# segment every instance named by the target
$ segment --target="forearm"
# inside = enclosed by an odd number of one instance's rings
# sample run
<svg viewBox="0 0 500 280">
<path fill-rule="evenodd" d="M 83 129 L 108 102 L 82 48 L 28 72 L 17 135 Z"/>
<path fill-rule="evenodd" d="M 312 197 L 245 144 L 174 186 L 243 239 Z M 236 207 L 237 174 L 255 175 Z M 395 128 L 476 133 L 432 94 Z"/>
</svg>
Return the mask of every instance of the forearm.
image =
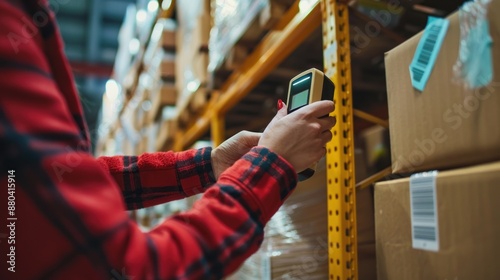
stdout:
<svg viewBox="0 0 500 280">
<path fill-rule="evenodd" d="M 131 273 L 132 277 L 136 275 L 140 278 L 152 278 L 153 274 L 139 274 L 158 271 L 159 278 L 178 279 L 220 279 L 237 269 L 245 259 L 257 250 L 263 239 L 263 229 L 265 225 L 280 206 L 296 185 L 296 175 L 287 162 L 265 148 L 254 148 L 225 172 L 221 176 L 216 185 L 209 189 L 191 210 L 174 216 L 168 219 L 149 233 L 145 234 L 144 238 L 150 239 L 148 247 L 144 245 L 143 236 L 137 240 L 147 252 L 139 255 L 157 256 L 145 260 L 137 258 L 129 263 L 124 263 L 125 267 L 133 267 L 137 274 Z M 130 254 L 137 255 L 136 251 L 130 249 Z M 143 266 L 149 269 L 140 268 Z"/>
<path fill-rule="evenodd" d="M 126 204 L 127 209 L 134 209 L 151 206 L 174 200 L 183 198 L 203 192 L 215 182 L 211 162 L 211 148 L 204 148 L 197 150 L 190 150 L 182 152 L 168 152 L 148 153 L 136 156 L 99 157 L 98 161 L 105 170 L 109 173 L 120 188 Z"/>
</svg>

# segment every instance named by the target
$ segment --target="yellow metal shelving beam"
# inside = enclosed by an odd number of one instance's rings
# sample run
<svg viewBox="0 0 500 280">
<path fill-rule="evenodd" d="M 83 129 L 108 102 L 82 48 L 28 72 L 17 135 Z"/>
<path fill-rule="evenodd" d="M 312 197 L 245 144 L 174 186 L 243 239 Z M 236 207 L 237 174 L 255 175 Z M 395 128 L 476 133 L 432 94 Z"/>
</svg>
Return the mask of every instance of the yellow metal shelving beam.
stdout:
<svg viewBox="0 0 500 280">
<path fill-rule="evenodd" d="M 389 128 L 389 122 L 388 120 L 384 120 L 371 114 L 365 112 L 357 109 L 353 109 L 353 115 L 356 117 L 363 119 L 372 123 L 377 124 L 386 128 Z"/>
<path fill-rule="evenodd" d="M 334 98 L 336 109 L 334 113 L 338 123 L 333 129 L 333 139 L 327 146 L 327 184 L 328 218 L 329 262 L 329 279 L 340 280 L 353 280 L 358 278 L 357 265 L 356 201 L 354 163 L 353 122 L 352 95 L 350 55 L 349 21 L 348 16 L 348 5 L 336 0 L 322 0 L 321 4 L 323 35 L 324 71 L 332 80 L 336 86 Z"/>
<path fill-rule="evenodd" d="M 368 187 L 377 182 L 381 180 L 392 173 L 392 167 L 388 167 L 367 178 L 356 184 L 356 188 L 359 189 L 363 189 Z"/>
<path fill-rule="evenodd" d="M 301 1 L 296 1 L 292 7 L 287 12 L 277 24 L 279 26 L 285 26 L 282 31 L 276 31 L 272 32 L 261 42 L 250 56 L 245 61 L 239 69 L 232 74 L 222 87 L 223 94 L 220 101 L 217 105 L 217 111 L 223 114 L 233 107 L 286 58 L 321 24 L 320 17 L 320 6 L 318 1 L 314 1 L 309 7 L 302 10 L 298 8 Z"/>
<path fill-rule="evenodd" d="M 301 1 L 297 0 L 276 25 L 275 29 L 281 31 L 272 31 L 265 37 L 243 63 L 241 67 L 234 72 L 232 74 L 222 86 L 220 98 L 212 102 L 212 106 L 208 106 L 194 124 L 183 132 L 180 136 L 175 139 L 174 150 L 181 150 L 188 147 L 192 144 L 208 130 L 210 125 L 212 125 L 211 134 L 219 137 L 224 135 L 224 127 L 223 120 L 226 113 L 255 87 L 260 82 L 311 34 L 313 30 L 321 25 L 320 9 L 319 0 L 309 1 L 309 6 L 299 5 Z M 218 143 L 221 139 L 215 139 Z"/>
<path fill-rule="evenodd" d="M 225 139 L 225 118 L 222 116 L 218 114 L 214 114 L 212 115 L 211 124 L 211 136 L 213 147 L 216 147 L 223 143 Z"/>
</svg>

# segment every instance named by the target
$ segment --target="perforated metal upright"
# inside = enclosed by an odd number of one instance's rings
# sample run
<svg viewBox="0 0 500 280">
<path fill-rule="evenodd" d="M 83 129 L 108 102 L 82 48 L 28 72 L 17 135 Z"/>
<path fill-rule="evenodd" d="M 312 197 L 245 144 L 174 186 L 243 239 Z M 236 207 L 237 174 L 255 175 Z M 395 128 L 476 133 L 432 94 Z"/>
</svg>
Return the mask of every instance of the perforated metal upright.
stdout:
<svg viewBox="0 0 500 280">
<path fill-rule="evenodd" d="M 332 130 L 334 135 L 333 139 L 327 146 L 327 184 L 328 218 L 329 262 L 329 278 L 335 280 L 358 279 L 357 267 L 356 204 L 355 179 L 354 168 L 353 118 L 349 31 L 348 6 L 340 1 L 334 0 L 321 0 L 323 37 L 324 71 L 332 80 L 336 86 L 334 99 L 336 107 L 334 114 L 337 120 L 337 124 Z"/>
</svg>

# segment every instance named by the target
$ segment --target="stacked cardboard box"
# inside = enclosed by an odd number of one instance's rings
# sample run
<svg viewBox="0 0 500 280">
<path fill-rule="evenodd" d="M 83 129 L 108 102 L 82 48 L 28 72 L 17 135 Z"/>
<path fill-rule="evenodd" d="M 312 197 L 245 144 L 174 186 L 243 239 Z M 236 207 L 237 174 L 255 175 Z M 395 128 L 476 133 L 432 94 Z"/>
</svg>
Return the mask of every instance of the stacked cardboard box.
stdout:
<svg viewBox="0 0 500 280">
<path fill-rule="evenodd" d="M 175 129 L 166 129 L 159 134 L 159 128 L 162 122 L 167 122 L 176 123 L 175 118 L 162 119 L 161 111 L 167 106 L 174 106 L 177 101 L 178 94 L 174 84 L 175 79 L 176 57 L 175 49 L 176 43 L 177 26 L 176 22 L 170 19 L 159 19 L 155 25 L 144 58 L 145 73 L 141 74 L 148 75 L 149 79 L 149 87 L 145 90 L 144 99 L 142 106 L 145 111 L 144 116 L 144 121 L 142 126 L 140 147 L 141 152 L 151 152 L 163 149 L 171 148 L 170 140 L 174 138 Z"/>
<path fill-rule="evenodd" d="M 175 87 L 178 93 L 176 104 L 178 111 L 179 126 L 184 126 L 198 116 L 201 108 L 206 105 L 209 93 L 207 89 L 208 78 L 208 43 L 211 25 L 210 6 L 210 1 L 206 0 L 197 0 L 192 2 L 179 2 L 177 5 L 177 10 L 179 21 L 179 31 L 176 38 L 176 50 Z M 193 102 L 197 104 L 192 105 Z"/>
<path fill-rule="evenodd" d="M 422 34 L 417 35 L 387 53 L 385 57 L 389 110 L 392 162 L 393 172 L 412 172 L 437 168 L 451 168 L 500 159 L 500 127 L 497 122 L 500 118 L 500 46 L 500 28 L 493 22 L 490 26 L 490 34 L 494 40 L 492 45 L 494 74 L 493 79 L 487 86 L 475 89 L 467 89 L 462 84 L 454 82 L 453 68 L 459 54 L 460 38 L 460 25 L 458 12 L 449 17 L 450 25 L 425 89 L 421 92 L 412 87 L 409 67 Z M 491 21 L 500 21 L 490 13 Z M 500 6 L 496 0 L 490 5 Z"/>
<path fill-rule="evenodd" d="M 500 93 L 498 85 L 500 78 L 500 21 L 492 11 L 500 10 L 500 1 L 493 0 L 488 9 L 488 16 L 484 19 L 489 22 L 489 34 L 494 42 L 484 49 L 492 54 L 492 58 L 481 62 L 481 67 L 493 66 L 492 80 L 483 86 L 472 89 L 463 85 L 461 79 L 457 79 L 453 70 L 460 51 L 470 38 L 461 37 L 461 25 L 468 24 L 465 13 L 459 17 L 458 12 L 449 17 L 449 26 L 427 83 L 422 91 L 416 90 L 412 85 L 409 68 L 423 34 L 421 33 L 387 53 L 385 58 L 388 89 L 392 161 L 393 173 L 413 173 L 412 178 L 378 183 L 375 188 L 376 235 L 378 279 L 500 279 L 500 270 L 494 257 L 500 248 L 500 228 L 498 224 L 500 217 L 495 207 L 500 197 L 500 163 L 483 164 L 500 160 L 500 110 Z M 475 60 L 474 55 L 481 50 L 475 49 L 467 58 Z M 459 167 L 451 171 L 441 171 Z M 414 173 L 420 171 L 429 171 L 425 173 Z"/>
<path fill-rule="evenodd" d="M 410 191 L 410 179 L 401 179 L 380 183 L 376 185 L 375 197 L 378 279 L 500 279 L 500 267 L 498 263 L 497 256 L 500 249 L 500 212 L 496 208 L 500 199 L 500 162 L 443 172 L 437 174 L 436 183 L 436 209 L 438 221 L 437 225 L 439 245 L 438 250 L 432 251 L 413 248 Z"/>
<path fill-rule="evenodd" d="M 230 69 L 236 65 L 239 60 L 233 60 L 240 58 L 242 53 L 244 54 L 248 52 L 246 46 L 250 46 L 254 45 L 270 30 L 274 28 L 276 24 L 286 11 L 296 1 L 288 0 L 272 1 L 260 0 L 256 1 L 244 0 L 239 1 L 235 1 L 231 7 L 223 1 L 213 1 L 214 23 L 213 31 L 210 37 L 209 71 L 213 73 L 224 65 Z"/>
<path fill-rule="evenodd" d="M 155 81 L 159 86 L 154 88 L 158 96 L 158 104 L 155 108 L 159 109 L 163 106 L 170 105 L 175 105 L 177 98 L 177 92 L 174 86 L 173 86 L 176 79 L 176 57 L 177 55 L 175 51 L 176 39 L 175 40 L 177 25 L 172 19 L 159 19 L 154 28 L 151 37 L 144 59 L 145 68 L 151 75 Z"/>
<path fill-rule="evenodd" d="M 135 154 L 156 150 L 156 144 L 150 145 L 150 127 L 155 125 L 159 126 L 162 107 L 175 105 L 177 100 L 177 92 L 174 85 L 175 75 L 175 42 L 177 25 L 173 19 L 157 18 L 157 11 L 131 8 L 127 9 L 127 18 L 120 32 L 120 53 L 117 57 L 114 69 L 114 76 L 119 92 L 117 100 L 109 100 L 105 98 L 103 103 L 105 107 L 112 107 L 116 115 L 111 114 L 109 108 L 104 108 L 106 122 L 120 123 L 122 133 L 126 136 L 119 146 L 110 148 L 118 153 Z M 102 142 L 99 146 L 99 154 L 107 149 L 106 139 L 114 136 L 110 132 L 101 134 Z M 146 21 L 137 23 L 137 14 L 146 12 Z M 174 135 L 164 135 L 164 139 L 170 139 Z M 114 106 L 117 102 L 121 106 Z M 110 131 L 107 127 L 104 131 Z"/>
</svg>

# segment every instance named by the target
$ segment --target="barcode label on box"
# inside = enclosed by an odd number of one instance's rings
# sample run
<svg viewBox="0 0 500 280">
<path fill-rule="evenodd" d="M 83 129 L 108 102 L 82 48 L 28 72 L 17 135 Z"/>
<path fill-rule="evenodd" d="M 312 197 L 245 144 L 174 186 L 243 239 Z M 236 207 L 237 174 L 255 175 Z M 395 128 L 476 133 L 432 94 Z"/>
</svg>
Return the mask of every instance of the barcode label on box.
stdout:
<svg viewBox="0 0 500 280">
<path fill-rule="evenodd" d="M 263 253 L 262 255 L 261 253 L 261 279 L 264 280 L 271 280 L 271 261 L 270 257 L 267 253 Z"/>
<path fill-rule="evenodd" d="M 431 73 L 440 50 L 450 22 L 446 19 L 437 18 L 433 17 L 429 17 L 427 25 L 420 40 L 409 69 L 413 87 L 421 91 L 423 91 Z"/>
<path fill-rule="evenodd" d="M 431 171 L 412 175 L 410 179 L 411 227 L 412 225 L 412 242 L 413 248 L 434 251 L 439 251 L 439 241 L 438 218 L 437 208 L 436 185 L 436 181 L 437 171 Z"/>
</svg>

